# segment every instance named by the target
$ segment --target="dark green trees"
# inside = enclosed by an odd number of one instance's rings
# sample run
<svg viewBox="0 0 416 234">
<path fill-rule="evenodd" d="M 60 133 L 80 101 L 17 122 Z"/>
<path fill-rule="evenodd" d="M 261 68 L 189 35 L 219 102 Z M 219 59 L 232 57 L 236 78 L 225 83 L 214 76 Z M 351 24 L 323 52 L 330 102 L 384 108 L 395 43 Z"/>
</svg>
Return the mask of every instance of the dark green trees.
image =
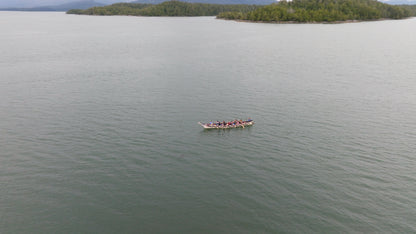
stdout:
<svg viewBox="0 0 416 234">
<path fill-rule="evenodd" d="M 109 15 L 159 16 L 212 16 L 217 15 L 217 18 L 267 22 L 331 22 L 353 20 L 400 19 L 416 15 L 416 7 L 412 6 L 395 6 L 382 3 L 375 0 L 297 0 L 289 1 L 284 0 L 267 6 L 243 5 L 226 5 L 212 4 L 188 3 L 177 1 L 168 1 L 157 5 L 147 4 L 120 3 L 102 7 L 95 7 L 84 10 L 71 10 L 66 13 L 70 14 Z"/>
<path fill-rule="evenodd" d="M 253 21 L 272 22 L 285 22 L 289 21 L 296 22 L 330 22 L 352 20 L 375 20 L 384 18 L 389 19 L 399 19 L 412 16 L 411 12 L 407 7 L 390 5 L 381 3 L 374 0 L 294 0 L 290 2 L 282 1 L 278 3 L 266 6 L 245 14 L 239 14 L 236 12 L 225 12 L 221 13 L 216 17 L 227 19 L 236 19 Z"/>
<path fill-rule="evenodd" d="M 250 5 L 228 5 L 210 4 L 192 3 L 188 3 L 177 1 L 168 1 L 157 5 L 149 4 L 120 3 L 102 7 L 96 7 L 83 10 L 71 10 L 66 13 L 71 14 L 103 15 L 123 15 L 146 16 L 213 16 L 217 15 L 221 12 L 236 12 L 245 13 L 256 9 L 260 6 Z"/>
</svg>

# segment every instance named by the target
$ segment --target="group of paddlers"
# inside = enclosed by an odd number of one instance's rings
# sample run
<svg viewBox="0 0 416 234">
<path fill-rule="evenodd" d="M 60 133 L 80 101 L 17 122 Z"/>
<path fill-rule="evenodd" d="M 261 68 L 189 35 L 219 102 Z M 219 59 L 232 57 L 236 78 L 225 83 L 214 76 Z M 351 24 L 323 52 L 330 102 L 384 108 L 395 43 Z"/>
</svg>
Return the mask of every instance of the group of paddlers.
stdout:
<svg viewBox="0 0 416 234">
<path fill-rule="evenodd" d="M 225 121 L 219 122 L 221 121 L 211 122 L 207 123 L 206 126 L 213 127 L 225 128 L 234 127 L 244 126 L 249 123 L 253 121 L 249 118 L 248 120 L 244 121 L 240 119 L 240 120 L 237 119 L 232 121 L 226 122 Z"/>
</svg>

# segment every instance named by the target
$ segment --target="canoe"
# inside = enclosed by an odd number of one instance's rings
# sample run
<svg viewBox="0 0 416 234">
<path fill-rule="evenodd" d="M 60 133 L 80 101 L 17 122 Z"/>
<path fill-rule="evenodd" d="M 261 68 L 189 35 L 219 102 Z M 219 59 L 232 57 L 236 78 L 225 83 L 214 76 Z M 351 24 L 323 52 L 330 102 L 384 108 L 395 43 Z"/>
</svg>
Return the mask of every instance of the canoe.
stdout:
<svg viewBox="0 0 416 234">
<path fill-rule="evenodd" d="M 206 123 L 198 122 L 198 124 L 202 126 L 205 129 L 226 129 L 239 128 L 243 128 L 254 125 L 254 121 L 250 119 L 249 119 L 245 121 L 232 121 L 226 122 L 225 126 L 223 123 L 218 122 L 214 122 Z"/>
</svg>

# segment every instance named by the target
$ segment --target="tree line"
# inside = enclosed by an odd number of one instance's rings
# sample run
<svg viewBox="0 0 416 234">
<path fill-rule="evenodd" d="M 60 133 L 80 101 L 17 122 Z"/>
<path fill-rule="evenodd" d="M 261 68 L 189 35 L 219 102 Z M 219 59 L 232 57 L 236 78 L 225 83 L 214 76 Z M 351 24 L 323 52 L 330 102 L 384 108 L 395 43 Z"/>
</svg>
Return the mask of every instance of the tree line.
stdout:
<svg viewBox="0 0 416 234">
<path fill-rule="evenodd" d="M 84 10 L 75 9 L 67 11 L 67 14 L 101 15 L 121 15 L 144 16 L 215 16 L 222 12 L 239 12 L 246 13 L 254 10 L 260 7 L 255 5 L 229 5 L 213 4 L 193 3 L 189 3 L 177 1 L 169 1 L 158 4 L 149 4 L 127 3 L 119 3 L 101 7 L 95 7 Z"/>
<path fill-rule="evenodd" d="M 158 4 L 120 3 L 102 7 L 95 7 L 84 10 L 71 10 L 66 13 L 71 14 L 102 15 L 121 15 L 144 16 L 215 16 L 224 19 L 271 22 L 329 22 L 355 20 L 399 19 L 412 16 L 416 16 L 416 7 L 405 5 L 395 6 L 379 2 L 375 0 L 297 0 L 289 1 L 283 0 L 276 3 L 264 6 L 252 5 L 231 5 L 191 3 L 176 1 L 169 1 Z"/>
<path fill-rule="evenodd" d="M 271 22 L 329 22 L 353 20 L 366 20 L 389 19 L 400 19 L 416 15 L 415 7 L 409 6 L 395 6 L 383 3 L 373 0 L 294 0 L 289 2 L 283 1 L 260 8 L 254 10 L 246 13 L 238 12 L 223 12 L 218 14 L 217 18 L 254 21 Z"/>
</svg>

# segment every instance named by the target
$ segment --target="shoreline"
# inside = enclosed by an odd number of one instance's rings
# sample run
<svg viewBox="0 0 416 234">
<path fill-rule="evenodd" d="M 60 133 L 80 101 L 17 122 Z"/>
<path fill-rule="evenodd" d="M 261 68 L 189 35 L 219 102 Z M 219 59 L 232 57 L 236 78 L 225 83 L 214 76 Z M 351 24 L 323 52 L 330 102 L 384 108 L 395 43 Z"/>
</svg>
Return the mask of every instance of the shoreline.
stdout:
<svg viewBox="0 0 416 234">
<path fill-rule="evenodd" d="M 324 21 L 318 21 L 308 22 L 288 21 L 253 21 L 249 20 L 233 19 L 220 18 L 216 17 L 216 19 L 220 20 L 233 21 L 247 23 L 256 23 L 275 24 L 341 24 L 352 23 L 371 22 L 383 21 L 394 20 L 404 20 L 414 18 L 412 17 L 405 18 L 399 19 L 395 19 L 385 18 L 370 20 L 355 20 L 335 21 L 330 22 Z"/>
</svg>

